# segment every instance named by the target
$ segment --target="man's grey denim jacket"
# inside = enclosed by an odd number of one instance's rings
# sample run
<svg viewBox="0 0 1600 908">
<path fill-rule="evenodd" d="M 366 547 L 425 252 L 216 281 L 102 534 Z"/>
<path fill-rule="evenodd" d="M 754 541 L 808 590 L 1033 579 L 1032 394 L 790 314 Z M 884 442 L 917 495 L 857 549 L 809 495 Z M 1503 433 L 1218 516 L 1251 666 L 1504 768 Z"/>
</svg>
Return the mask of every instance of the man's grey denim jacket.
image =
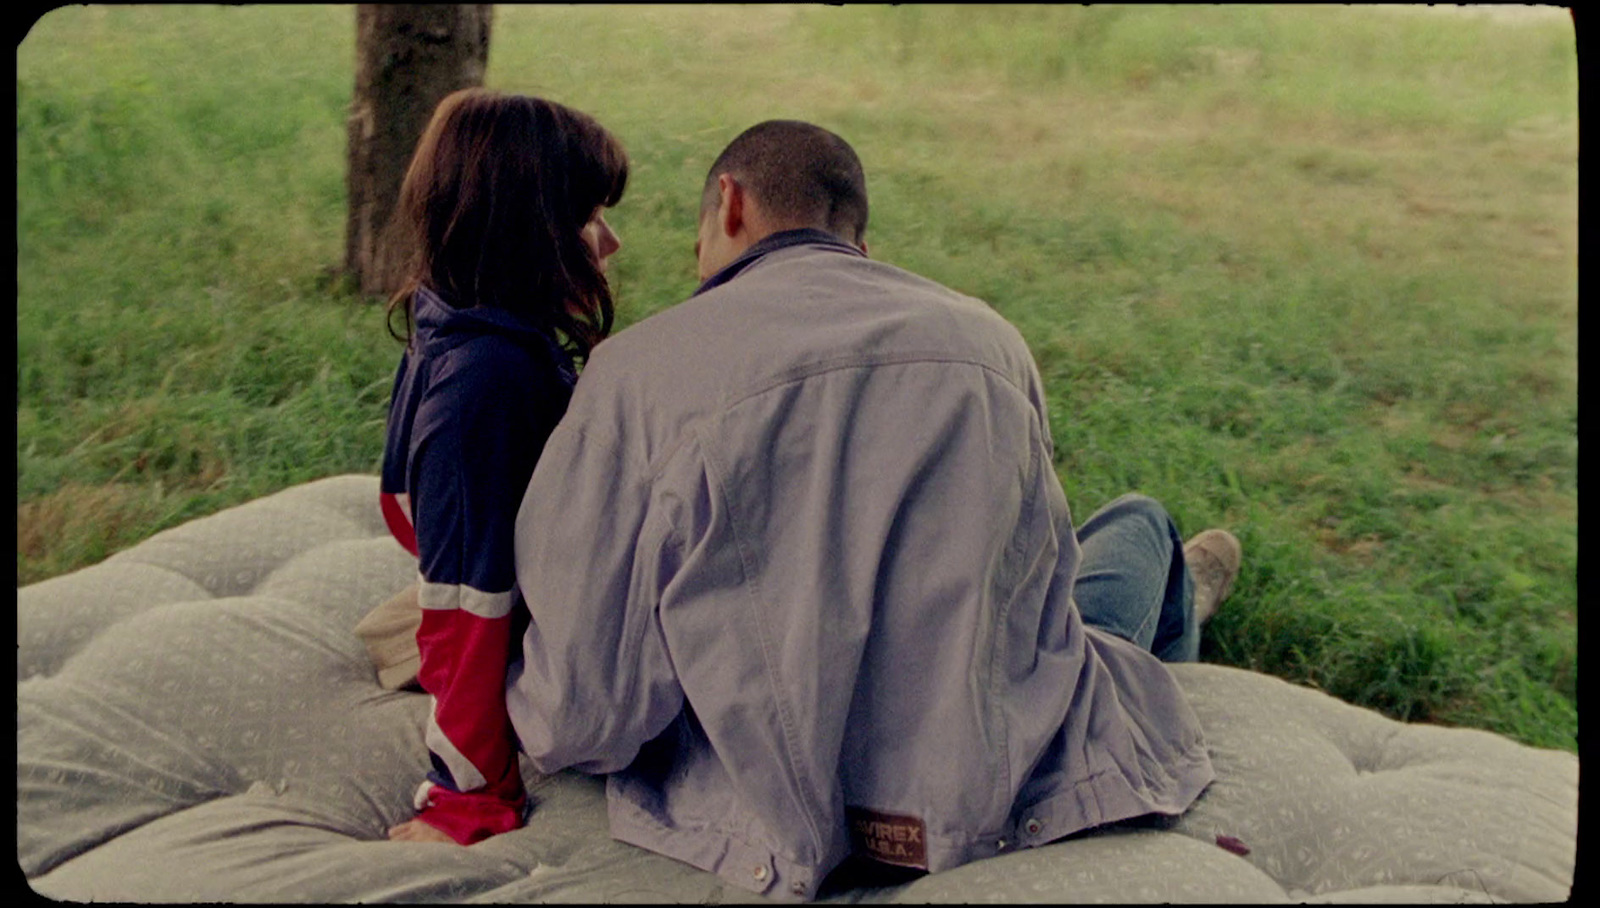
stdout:
<svg viewBox="0 0 1600 908">
<path fill-rule="evenodd" d="M 1020 334 L 985 304 L 866 256 L 816 230 L 772 236 L 687 300 L 597 345 L 537 466 L 516 521 L 517 581 L 532 618 L 507 685 L 509 717 L 535 767 L 606 773 L 613 836 L 714 872 L 742 888 L 784 899 L 811 899 L 823 877 L 851 851 L 936 871 L 1139 814 L 1182 812 L 1214 777 L 1198 722 L 1165 666 L 1129 642 L 1084 626 L 1071 597 L 1079 556 L 1067 503 L 1056 475 L 1040 377 Z"/>
</svg>

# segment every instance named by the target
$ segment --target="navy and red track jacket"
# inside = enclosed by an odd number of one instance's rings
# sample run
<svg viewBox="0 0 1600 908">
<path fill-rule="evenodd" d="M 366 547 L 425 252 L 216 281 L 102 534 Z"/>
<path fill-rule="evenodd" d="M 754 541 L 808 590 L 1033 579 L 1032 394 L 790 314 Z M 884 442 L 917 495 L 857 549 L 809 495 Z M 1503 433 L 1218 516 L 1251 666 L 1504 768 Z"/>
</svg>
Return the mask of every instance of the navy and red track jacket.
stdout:
<svg viewBox="0 0 1600 908">
<path fill-rule="evenodd" d="M 420 652 L 419 683 L 433 698 L 425 736 L 433 768 L 416 793 L 419 818 L 466 845 L 522 825 L 526 802 L 517 759 L 518 745 L 506 715 L 504 688 L 507 669 L 527 618 L 516 587 L 512 529 L 530 477 L 547 439 L 566 409 L 577 376 L 571 358 L 549 334 L 506 311 L 486 308 L 456 309 L 425 288 L 414 295 L 415 333 L 399 365 L 393 390 L 381 480 L 380 505 L 395 539 L 418 556 L 422 621 L 417 636 Z"/>
</svg>

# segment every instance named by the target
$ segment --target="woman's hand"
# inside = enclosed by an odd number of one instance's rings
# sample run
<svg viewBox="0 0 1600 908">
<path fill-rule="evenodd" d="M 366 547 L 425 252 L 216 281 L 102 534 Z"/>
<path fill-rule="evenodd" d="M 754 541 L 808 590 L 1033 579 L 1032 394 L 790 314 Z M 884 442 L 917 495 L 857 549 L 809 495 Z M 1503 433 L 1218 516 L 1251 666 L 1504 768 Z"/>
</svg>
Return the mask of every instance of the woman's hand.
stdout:
<svg viewBox="0 0 1600 908">
<path fill-rule="evenodd" d="M 413 819 L 392 827 L 388 831 L 388 838 L 392 841 L 437 842 L 455 844 L 454 840 L 444 832 L 418 819 Z"/>
</svg>

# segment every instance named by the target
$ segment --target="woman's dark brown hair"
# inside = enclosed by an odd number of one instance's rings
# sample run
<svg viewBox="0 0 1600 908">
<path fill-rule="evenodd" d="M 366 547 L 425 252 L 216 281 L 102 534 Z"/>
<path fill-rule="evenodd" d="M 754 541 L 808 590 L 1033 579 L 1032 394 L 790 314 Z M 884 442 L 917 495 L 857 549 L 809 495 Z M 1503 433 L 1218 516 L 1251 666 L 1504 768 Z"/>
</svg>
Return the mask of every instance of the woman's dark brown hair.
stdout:
<svg viewBox="0 0 1600 908">
<path fill-rule="evenodd" d="M 424 286 L 457 308 L 492 307 L 511 311 L 553 331 L 574 356 L 581 359 L 612 330 L 615 303 L 598 259 L 579 234 L 598 208 L 616 205 L 627 186 L 628 162 L 622 145 L 590 116 L 544 99 L 469 87 L 442 99 L 418 144 L 401 189 L 396 218 L 408 264 L 404 286 L 388 305 L 389 331 L 404 342 L 414 333 L 413 296 Z M 405 317 L 404 336 L 393 329 L 396 310 Z"/>
</svg>

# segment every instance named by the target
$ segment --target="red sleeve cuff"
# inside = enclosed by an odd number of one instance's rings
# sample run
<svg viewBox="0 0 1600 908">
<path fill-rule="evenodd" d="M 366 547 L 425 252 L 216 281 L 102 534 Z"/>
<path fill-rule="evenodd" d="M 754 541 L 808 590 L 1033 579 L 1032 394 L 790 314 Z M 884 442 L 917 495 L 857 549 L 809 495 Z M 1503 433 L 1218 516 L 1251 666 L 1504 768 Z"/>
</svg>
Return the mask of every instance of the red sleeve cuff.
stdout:
<svg viewBox="0 0 1600 908">
<path fill-rule="evenodd" d="M 427 804 L 419 812 L 416 818 L 449 835 L 458 844 L 469 845 L 522 826 L 527 799 L 520 791 L 514 800 L 507 800 L 485 791 L 459 793 L 433 785 L 427 795 Z"/>
</svg>

